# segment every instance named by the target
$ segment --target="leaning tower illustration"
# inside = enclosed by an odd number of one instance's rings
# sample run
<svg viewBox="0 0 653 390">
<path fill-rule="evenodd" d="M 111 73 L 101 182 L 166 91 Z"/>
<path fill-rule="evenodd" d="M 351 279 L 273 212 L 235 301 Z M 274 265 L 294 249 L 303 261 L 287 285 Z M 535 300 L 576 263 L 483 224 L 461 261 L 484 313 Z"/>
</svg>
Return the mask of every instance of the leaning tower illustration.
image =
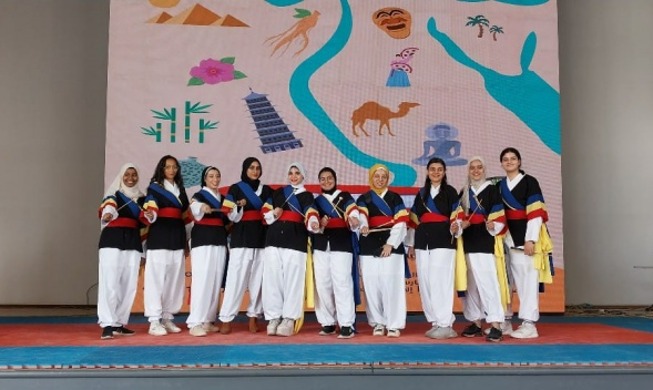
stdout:
<svg viewBox="0 0 653 390">
<path fill-rule="evenodd" d="M 266 94 L 261 94 L 254 92 L 250 87 L 250 94 L 244 98 L 251 116 L 254 122 L 256 132 L 261 143 L 260 147 L 264 154 L 295 149 L 303 147 L 301 139 L 296 139 L 295 137 L 268 99 Z"/>
</svg>

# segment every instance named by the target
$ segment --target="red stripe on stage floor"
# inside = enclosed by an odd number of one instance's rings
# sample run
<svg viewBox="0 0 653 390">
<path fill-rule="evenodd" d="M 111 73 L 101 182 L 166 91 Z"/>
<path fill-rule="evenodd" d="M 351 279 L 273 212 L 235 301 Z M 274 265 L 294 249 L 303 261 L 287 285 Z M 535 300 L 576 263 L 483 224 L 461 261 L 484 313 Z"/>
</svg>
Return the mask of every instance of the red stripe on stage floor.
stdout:
<svg viewBox="0 0 653 390">
<path fill-rule="evenodd" d="M 290 337 L 273 337 L 265 335 L 265 326 L 260 324 L 262 331 L 254 334 L 248 332 L 246 323 L 234 323 L 232 335 L 211 334 L 206 337 L 191 337 L 185 327 L 182 333 L 156 337 L 147 334 L 147 324 L 139 323 L 128 326 L 137 334 L 128 337 L 118 336 L 110 340 L 100 340 L 101 329 L 97 325 L 87 324 L 6 324 L 0 325 L 0 344 L 4 347 L 55 346 L 150 346 L 221 345 L 300 344 L 423 344 L 427 343 L 448 344 L 463 344 L 486 343 L 485 339 L 479 337 L 471 339 L 462 337 L 446 340 L 434 340 L 426 338 L 423 333 L 429 329 L 428 324 L 408 323 L 408 329 L 403 330 L 400 338 L 375 337 L 371 335 L 371 328 L 366 324 L 359 324 L 359 333 L 352 339 L 341 340 L 333 336 L 318 336 L 320 326 L 316 323 L 307 323 L 298 335 Z M 548 345 L 552 344 L 575 345 L 628 344 L 653 344 L 653 333 L 595 323 L 538 323 L 540 338 L 520 341 L 507 336 L 502 343 L 513 345 Z M 455 328 L 459 334 L 465 325 L 456 323 Z"/>
</svg>

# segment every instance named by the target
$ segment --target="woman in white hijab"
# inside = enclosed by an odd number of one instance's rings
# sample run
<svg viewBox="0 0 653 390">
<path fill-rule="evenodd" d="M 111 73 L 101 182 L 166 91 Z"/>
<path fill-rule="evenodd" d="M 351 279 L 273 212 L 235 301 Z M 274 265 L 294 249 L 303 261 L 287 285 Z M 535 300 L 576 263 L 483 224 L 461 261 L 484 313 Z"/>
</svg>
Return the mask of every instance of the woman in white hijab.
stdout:
<svg viewBox="0 0 653 390">
<path fill-rule="evenodd" d="M 470 158 L 468 165 L 468 179 L 467 184 L 462 191 L 461 202 L 465 216 L 462 224 L 463 230 L 463 244 L 468 266 L 467 284 L 468 288 L 463 302 L 464 306 L 463 314 L 470 323 L 461 334 L 466 337 L 482 336 L 481 321 L 484 320 L 492 326 L 486 336 L 486 341 L 497 342 L 503 339 L 503 331 L 501 327 L 504 317 L 504 308 L 502 302 L 495 256 L 495 237 L 505 228 L 506 220 L 502 201 L 498 188 L 487 179 L 484 160 L 478 156 Z"/>
<path fill-rule="evenodd" d="M 294 333 L 295 321 L 302 317 L 307 255 L 308 232 L 315 233 L 319 231 L 318 213 L 314 207 L 314 196 L 304 188 L 305 171 L 301 163 L 295 162 L 289 165 L 287 172 L 289 185 L 277 189 L 263 207 L 262 211 L 266 222 L 269 226 L 266 237 L 265 259 L 263 263 L 263 277 L 262 296 L 265 319 L 269 321 L 266 334 L 288 337 Z"/>
<path fill-rule="evenodd" d="M 134 164 L 129 163 L 122 166 L 117 176 L 107 190 L 99 211 L 102 229 L 99 246 L 98 304 L 97 302 L 98 322 L 102 328 L 101 339 L 112 339 L 114 335 L 130 336 L 135 332 L 125 327 L 129 321 L 130 312 L 136 293 L 140 260 L 142 253 L 142 245 L 140 233 L 141 224 L 138 219 L 142 216 L 142 206 L 145 196 L 138 186 L 139 174 Z"/>
</svg>

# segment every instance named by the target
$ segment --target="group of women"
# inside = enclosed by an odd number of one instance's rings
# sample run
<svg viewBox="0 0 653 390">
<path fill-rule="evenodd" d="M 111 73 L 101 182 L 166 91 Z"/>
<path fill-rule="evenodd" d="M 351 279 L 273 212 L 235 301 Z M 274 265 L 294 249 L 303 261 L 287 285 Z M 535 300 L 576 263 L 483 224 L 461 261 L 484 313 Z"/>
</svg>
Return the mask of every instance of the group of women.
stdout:
<svg viewBox="0 0 653 390">
<path fill-rule="evenodd" d="M 165 156 L 160 160 L 145 194 L 138 187 L 138 169 L 132 164 L 126 164 L 107 191 L 99 212 L 102 224 L 99 257 L 98 317 L 103 339 L 135 333 L 126 327 L 135 294 L 141 253 L 141 228 L 148 226 L 145 246 L 144 307 L 151 335 L 158 336 L 181 332 L 173 317 L 181 308 L 184 289 L 184 260 L 189 241 L 192 272 L 188 326 L 191 336 L 205 336 L 211 332 L 230 333 L 246 289 L 249 293 L 248 329 L 256 333 L 261 316 L 267 320 L 267 335 L 287 336 L 295 335 L 302 323 L 305 293 L 313 279 L 306 266 L 310 251 L 315 285 L 315 313 L 321 326 L 320 335 L 350 338 L 356 333 L 355 308 L 359 301 L 358 270 L 362 273 L 367 319 L 374 336 L 399 337 L 406 324 L 405 277 L 410 276 L 405 255 L 416 260 L 420 296 L 424 313 L 431 326 L 425 336 L 436 339 L 455 338 L 453 307 L 455 289 L 464 294 L 464 316 L 470 323 L 461 334 L 468 337 L 485 336 L 488 341 L 500 341 L 507 333 L 518 339 L 539 337 L 535 324 L 539 317 L 538 293 L 549 243 L 544 223 L 548 218 L 537 180 L 521 171 L 521 156 L 515 148 L 506 148 L 499 157 L 507 177 L 496 185 L 486 179 L 484 159 L 473 156 L 468 165 L 468 181 L 459 193 L 447 182 L 445 161 L 435 157 L 428 162 L 424 186 L 420 188 L 410 209 L 406 208 L 400 195 L 388 189 L 392 173 L 380 163 L 369 169 L 370 190 L 356 198 L 338 188 L 336 171 L 326 166 L 317 174 L 322 194 L 315 196 L 303 187 L 307 172 L 298 161 L 287 166 L 288 185 L 273 190 L 260 182 L 262 171 L 261 162 L 252 156 L 243 162 L 241 181 L 231 186 L 225 198 L 219 193 L 220 171 L 211 165 L 202 171 L 202 188 L 188 200 L 176 157 Z M 513 331 L 510 319 L 510 294 L 514 286 L 519 297 L 521 326 Z M 219 314 L 217 305 L 224 282 L 224 292 Z M 491 326 L 483 332 L 481 323 L 484 319 Z M 510 250 L 504 255 L 504 240 Z M 213 325 L 218 317 L 221 326 Z"/>
</svg>

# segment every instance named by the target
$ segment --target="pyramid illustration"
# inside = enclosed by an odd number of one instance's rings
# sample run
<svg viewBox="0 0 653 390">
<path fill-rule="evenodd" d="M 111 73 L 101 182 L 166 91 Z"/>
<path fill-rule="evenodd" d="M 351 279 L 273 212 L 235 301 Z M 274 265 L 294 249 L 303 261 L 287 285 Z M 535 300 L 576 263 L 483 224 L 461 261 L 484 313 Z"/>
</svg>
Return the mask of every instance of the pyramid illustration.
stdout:
<svg viewBox="0 0 653 390">
<path fill-rule="evenodd" d="M 152 18 L 148 20 L 147 19 L 147 23 L 155 23 L 159 24 L 164 23 L 168 20 L 172 18 L 172 16 L 166 12 L 162 12 L 161 14 Z"/>
</svg>

